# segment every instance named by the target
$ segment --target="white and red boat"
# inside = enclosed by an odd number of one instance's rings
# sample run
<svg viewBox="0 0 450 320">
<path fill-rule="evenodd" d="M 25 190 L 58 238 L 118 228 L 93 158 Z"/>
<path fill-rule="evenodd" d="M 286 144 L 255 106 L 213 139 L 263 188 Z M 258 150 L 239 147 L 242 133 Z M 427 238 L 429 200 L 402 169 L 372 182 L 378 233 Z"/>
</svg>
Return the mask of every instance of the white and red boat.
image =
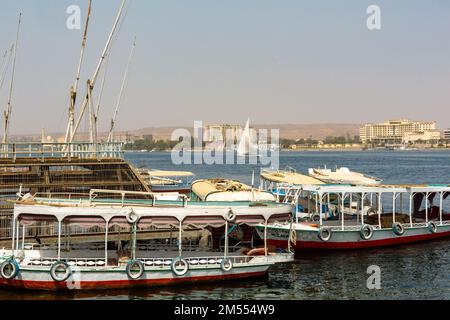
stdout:
<svg viewBox="0 0 450 320">
<path fill-rule="evenodd" d="M 402 186 L 398 185 L 365 187 L 342 186 L 312 185 L 302 187 L 296 190 L 291 186 L 284 193 L 295 195 L 296 208 L 303 208 L 303 212 L 297 212 L 297 217 L 295 223 L 273 224 L 268 227 L 267 234 L 268 244 L 278 247 L 286 247 L 286 240 L 290 239 L 296 250 L 331 250 L 369 248 L 403 244 L 446 237 L 450 236 L 450 185 L 416 185 Z M 256 229 L 261 236 L 265 235 L 264 229 L 260 226 Z M 307 203 L 307 206 L 297 205 L 301 202 Z"/>
<path fill-rule="evenodd" d="M 153 196 L 149 193 L 92 190 L 88 198 L 72 196 L 65 198 L 39 198 L 28 195 L 15 203 L 13 223 L 12 248 L 1 250 L 0 286 L 36 290 L 75 290 L 141 287 L 248 278 L 266 275 L 273 264 L 293 261 L 293 254 L 289 251 L 274 253 L 264 240 L 264 245 L 258 248 L 233 246 L 228 241 L 229 230 L 235 225 L 243 224 L 253 226 L 258 224 L 281 223 L 291 220 L 292 211 L 291 206 L 277 203 L 201 203 L 181 201 L 136 200 L 137 195 Z M 25 235 L 37 223 L 54 223 L 57 237 L 55 243 L 27 243 Z M 96 228 L 103 231 L 104 237 L 95 243 L 71 242 L 70 227 Z M 139 238 L 141 230 L 150 230 L 161 232 L 170 228 L 170 237 L 161 237 L 154 243 L 142 242 Z M 219 251 L 214 251 L 209 228 L 225 228 L 224 244 Z M 202 231 L 197 245 L 186 234 L 194 226 Z M 100 199 L 95 196 L 102 192 L 120 193 L 122 199 Z M 130 238 L 123 247 L 121 239 L 117 240 L 117 234 L 108 235 L 118 228 Z M 125 199 L 130 194 L 133 200 Z M 171 238 L 177 239 L 175 245 Z"/>
</svg>

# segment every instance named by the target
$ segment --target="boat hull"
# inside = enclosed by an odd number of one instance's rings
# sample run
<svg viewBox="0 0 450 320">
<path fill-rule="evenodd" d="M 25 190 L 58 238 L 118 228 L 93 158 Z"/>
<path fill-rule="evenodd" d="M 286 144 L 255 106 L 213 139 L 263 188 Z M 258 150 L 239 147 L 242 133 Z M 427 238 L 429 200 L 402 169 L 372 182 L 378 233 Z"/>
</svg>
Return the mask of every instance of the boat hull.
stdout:
<svg viewBox="0 0 450 320">
<path fill-rule="evenodd" d="M 189 194 L 191 190 L 191 189 L 190 185 L 150 185 L 152 192 L 159 193 L 174 193 L 174 192 L 182 194 Z"/>
<path fill-rule="evenodd" d="M 437 232 L 433 234 L 427 226 L 417 227 L 404 227 L 405 231 L 403 235 L 399 236 L 394 233 L 392 229 L 385 229 L 375 230 L 371 239 L 367 240 L 362 239 L 361 234 L 359 230 L 333 230 L 331 238 L 327 241 L 323 241 L 319 238 L 319 234 L 318 230 L 296 230 L 296 236 L 295 251 L 316 250 L 347 250 L 373 248 L 399 245 L 417 242 L 428 241 L 441 238 L 450 237 L 450 225 L 437 226 Z M 289 227 L 279 228 L 269 228 L 267 240 L 269 244 L 278 248 L 285 248 L 287 244 L 287 240 L 289 232 Z M 263 231 L 260 227 L 258 231 L 261 235 Z"/>
<path fill-rule="evenodd" d="M 254 266 L 238 267 L 234 268 L 230 271 L 226 272 L 219 268 L 190 270 L 183 276 L 176 276 L 170 270 L 150 271 L 146 271 L 140 279 L 136 280 L 130 279 L 124 269 L 94 270 L 81 270 L 72 274 L 68 280 L 63 282 L 57 282 L 52 279 L 50 275 L 49 269 L 39 269 L 25 268 L 21 269 L 16 279 L 12 280 L 6 280 L 0 277 L 0 286 L 11 288 L 33 290 L 50 291 L 90 290 L 123 289 L 162 286 L 167 286 L 208 282 L 261 277 L 266 275 L 270 265 L 256 265 Z"/>
</svg>

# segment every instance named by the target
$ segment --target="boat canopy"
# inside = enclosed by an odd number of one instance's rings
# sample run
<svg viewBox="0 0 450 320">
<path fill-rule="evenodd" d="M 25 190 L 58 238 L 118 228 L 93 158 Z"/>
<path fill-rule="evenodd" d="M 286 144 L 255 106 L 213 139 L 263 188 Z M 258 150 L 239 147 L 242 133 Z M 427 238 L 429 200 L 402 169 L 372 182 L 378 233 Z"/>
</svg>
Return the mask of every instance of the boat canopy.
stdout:
<svg viewBox="0 0 450 320">
<path fill-rule="evenodd" d="M 261 172 L 261 178 L 274 183 L 280 183 L 292 185 L 323 185 L 324 183 L 322 181 L 312 177 L 294 172 L 288 171 L 270 171 L 266 170 Z"/>
<path fill-rule="evenodd" d="M 445 184 L 441 185 L 412 185 L 404 184 L 402 185 L 387 185 L 365 186 L 334 185 L 323 185 L 319 186 L 315 185 L 304 185 L 300 188 L 304 191 L 308 191 L 320 193 L 387 193 L 391 192 L 402 193 L 438 193 L 442 192 L 447 197 L 450 192 L 450 185 Z"/>
<path fill-rule="evenodd" d="M 346 184 L 365 185 L 376 185 L 380 184 L 382 180 L 378 178 L 361 173 L 352 171 L 348 168 L 344 167 L 336 168 L 335 172 L 326 168 L 321 168 L 317 169 L 311 168 L 309 170 L 309 175 L 314 178 L 318 179 L 326 183 Z"/>
<path fill-rule="evenodd" d="M 255 189 L 247 185 L 235 180 L 223 179 L 211 179 L 207 180 L 199 180 L 192 183 L 192 191 L 197 197 L 203 201 L 266 201 L 270 202 L 276 200 L 275 196 L 268 192 Z"/>
<path fill-rule="evenodd" d="M 284 223 L 291 220 L 292 209 L 290 205 L 273 203 L 255 203 L 249 202 L 230 205 L 209 204 L 205 206 L 198 202 L 193 205 L 185 202 L 174 205 L 165 205 L 161 204 L 157 205 L 147 205 L 132 203 L 122 203 L 106 202 L 102 199 L 95 202 L 91 200 L 81 199 L 79 201 L 59 199 L 49 199 L 47 200 L 41 198 L 16 201 L 14 207 L 14 218 L 26 225 L 43 222 L 79 225 L 85 227 L 118 225 L 122 227 L 131 227 L 130 216 L 136 217 L 138 226 L 143 227 L 153 226 L 158 227 L 185 225 L 193 225 L 197 227 L 205 227 L 209 226 L 218 227 L 223 226 L 228 223 L 254 225 L 262 223 Z M 231 214 L 234 219 L 229 219 Z"/>
<path fill-rule="evenodd" d="M 194 173 L 185 171 L 173 171 L 155 170 L 148 170 L 148 175 L 152 177 L 190 177 L 194 176 Z"/>
</svg>

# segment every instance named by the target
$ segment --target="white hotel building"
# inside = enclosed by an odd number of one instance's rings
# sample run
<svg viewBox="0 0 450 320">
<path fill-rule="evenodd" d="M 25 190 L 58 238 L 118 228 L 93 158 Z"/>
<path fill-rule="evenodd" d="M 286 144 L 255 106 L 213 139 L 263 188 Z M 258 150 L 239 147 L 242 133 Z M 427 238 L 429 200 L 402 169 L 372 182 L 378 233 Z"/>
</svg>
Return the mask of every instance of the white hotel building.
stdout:
<svg viewBox="0 0 450 320">
<path fill-rule="evenodd" d="M 404 143 L 415 142 L 419 140 L 426 141 L 438 140 L 442 137 L 436 126 L 436 122 L 432 121 L 421 121 L 399 120 L 390 120 L 386 122 L 377 124 L 364 124 L 360 129 L 360 138 L 363 143 Z"/>
<path fill-rule="evenodd" d="M 450 128 L 445 130 L 444 131 L 444 139 L 449 140 L 450 140 Z"/>
</svg>

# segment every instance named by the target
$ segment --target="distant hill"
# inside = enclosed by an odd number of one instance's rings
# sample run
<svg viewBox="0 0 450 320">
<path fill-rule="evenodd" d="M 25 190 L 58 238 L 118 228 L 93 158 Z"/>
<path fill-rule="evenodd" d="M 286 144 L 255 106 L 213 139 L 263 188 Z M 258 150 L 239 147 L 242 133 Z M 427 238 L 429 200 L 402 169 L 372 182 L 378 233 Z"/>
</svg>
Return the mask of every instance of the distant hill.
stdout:
<svg viewBox="0 0 450 320">
<path fill-rule="evenodd" d="M 349 136 L 352 138 L 357 135 L 359 135 L 360 124 L 272 124 L 262 125 L 252 124 L 252 127 L 256 129 L 280 129 L 280 139 L 306 139 L 310 137 L 314 139 L 323 139 L 329 136 L 335 137 L 342 136 Z M 185 129 L 192 134 L 193 128 L 191 127 L 149 127 L 135 130 L 130 130 L 126 132 L 117 132 L 115 136 L 123 136 L 127 134 L 131 136 L 140 137 L 144 135 L 153 135 L 154 138 L 158 140 L 168 140 L 176 129 Z M 41 141 L 41 134 L 36 134 L 34 135 L 16 135 L 10 138 L 16 142 L 23 141 Z M 53 137 L 62 139 L 64 135 L 63 133 L 47 133 L 46 136 L 49 135 Z M 77 137 L 80 140 L 88 140 L 88 133 L 80 133 Z M 99 139 L 106 139 L 107 133 L 103 132 L 99 132 Z"/>
<path fill-rule="evenodd" d="M 323 139 L 328 136 L 338 137 L 337 136 L 348 136 L 352 137 L 359 135 L 360 124 L 289 124 L 259 125 L 255 124 L 251 126 L 256 129 L 280 129 L 280 138 L 285 139 L 306 139 L 310 137 L 314 139 Z M 165 140 L 169 139 L 174 130 L 179 129 L 179 127 L 150 127 L 148 128 L 144 128 L 137 130 L 128 132 L 129 134 L 138 136 L 147 135 L 153 135 L 155 139 L 161 139 Z M 185 129 L 192 133 L 192 128 L 186 127 L 182 128 Z"/>
</svg>

